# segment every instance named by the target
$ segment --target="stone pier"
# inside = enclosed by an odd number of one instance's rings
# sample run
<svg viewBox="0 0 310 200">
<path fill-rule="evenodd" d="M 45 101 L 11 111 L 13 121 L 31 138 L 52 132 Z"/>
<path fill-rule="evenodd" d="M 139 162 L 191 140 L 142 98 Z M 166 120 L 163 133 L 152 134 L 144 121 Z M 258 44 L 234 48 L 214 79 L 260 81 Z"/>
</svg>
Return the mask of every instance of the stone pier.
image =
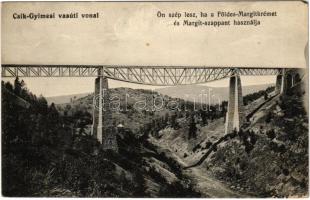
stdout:
<svg viewBox="0 0 310 200">
<path fill-rule="evenodd" d="M 235 75 L 235 76 L 230 77 L 229 88 L 229 93 L 228 106 L 226 116 L 225 134 L 227 134 L 233 132 L 234 130 L 239 131 L 239 130 L 245 119 L 243 111 L 243 100 L 242 91 L 241 80 L 239 75 Z"/>
<path fill-rule="evenodd" d="M 282 91 L 283 88 L 282 87 L 283 83 L 282 85 L 283 80 L 282 79 L 284 78 L 283 75 L 277 75 L 276 80 L 275 92 L 276 94 L 280 94 L 284 91 Z"/>
<path fill-rule="evenodd" d="M 102 148 L 105 149 L 111 149 L 117 151 L 118 149 L 116 137 L 116 128 L 113 126 L 112 121 L 112 117 L 111 112 L 109 108 L 109 98 L 108 81 L 106 77 L 100 76 L 99 77 L 95 79 L 95 89 L 93 103 L 93 122 L 91 135 L 95 138 L 102 144 Z"/>
<path fill-rule="evenodd" d="M 305 75 L 305 70 L 303 69 L 283 69 L 282 75 L 283 73 L 282 83 L 282 87 L 281 85 L 282 90 L 281 90 L 283 94 L 287 94 L 290 88 L 294 87 L 302 81 L 302 77 L 306 76 Z"/>
<path fill-rule="evenodd" d="M 276 94 L 285 94 L 288 87 L 288 86 L 292 84 L 292 79 L 289 74 L 286 73 L 285 69 L 282 69 L 282 70 L 281 74 L 278 74 L 276 78 L 276 82 L 275 91 Z"/>
</svg>

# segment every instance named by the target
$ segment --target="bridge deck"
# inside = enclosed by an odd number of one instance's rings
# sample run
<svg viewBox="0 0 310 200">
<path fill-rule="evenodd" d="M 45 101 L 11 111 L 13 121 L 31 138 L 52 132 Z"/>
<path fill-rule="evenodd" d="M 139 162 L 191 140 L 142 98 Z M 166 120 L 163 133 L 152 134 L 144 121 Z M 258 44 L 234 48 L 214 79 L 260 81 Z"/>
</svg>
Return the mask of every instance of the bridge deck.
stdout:
<svg viewBox="0 0 310 200">
<path fill-rule="evenodd" d="M 255 68 L 233 67 L 211 67 L 203 66 L 199 67 L 191 66 L 125 66 L 117 65 L 113 66 L 97 65 L 20 65 L 12 64 L 8 65 L 4 64 L 2 67 L 2 77 L 78 77 L 96 77 L 101 75 L 111 79 L 123 81 L 140 84 L 165 86 L 174 85 L 200 84 L 230 77 L 237 73 L 240 75 L 252 76 L 275 75 L 282 73 L 282 68 Z"/>
</svg>

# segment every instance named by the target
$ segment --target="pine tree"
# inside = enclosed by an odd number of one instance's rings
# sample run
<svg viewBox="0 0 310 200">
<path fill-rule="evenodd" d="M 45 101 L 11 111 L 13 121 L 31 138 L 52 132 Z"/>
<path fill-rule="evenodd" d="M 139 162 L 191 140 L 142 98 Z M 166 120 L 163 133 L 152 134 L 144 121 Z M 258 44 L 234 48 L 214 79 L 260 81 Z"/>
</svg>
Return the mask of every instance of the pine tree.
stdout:
<svg viewBox="0 0 310 200">
<path fill-rule="evenodd" d="M 176 119 L 177 117 L 175 113 L 173 113 L 170 118 L 170 122 L 171 126 L 173 129 L 177 129 L 178 128 L 178 124 Z"/>
<path fill-rule="evenodd" d="M 20 96 L 22 90 L 22 86 L 21 82 L 20 82 L 18 77 L 17 76 L 14 82 L 14 93 L 19 96 Z"/>
<path fill-rule="evenodd" d="M 200 110 L 200 114 L 202 121 L 202 125 L 207 125 L 208 124 L 207 119 L 207 115 L 206 111 L 202 110 Z"/>
<path fill-rule="evenodd" d="M 268 98 L 268 94 L 265 90 L 264 95 L 264 100 L 267 100 Z"/>
<path fill-rule="evenodd" d="M 195 138 L 196 138 L 197 135 L 196 134 L 197 129 L 194 117 L 194 115 L 191 115 L 189 127 L 188 139 Z"/>
</svg>

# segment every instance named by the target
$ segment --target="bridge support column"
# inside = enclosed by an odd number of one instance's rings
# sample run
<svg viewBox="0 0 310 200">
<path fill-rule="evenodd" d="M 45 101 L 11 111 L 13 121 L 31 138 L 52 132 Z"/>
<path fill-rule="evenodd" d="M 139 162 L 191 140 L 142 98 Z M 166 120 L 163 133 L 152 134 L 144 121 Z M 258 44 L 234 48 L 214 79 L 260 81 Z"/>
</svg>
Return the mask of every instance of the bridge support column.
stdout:
<svg viewBox="0 0 310 200">
<path fill-rule="evenodd" d="M 278 94 L 285 94 L 287 86 L 287 82 L 286 78 L 287 78 L 286 76 L 285 69 L 282 69 L 282 70 L 281 74 L 277 75 L 276 80 L 275 93 Z"/>
<path fill-rule="evenodd" d="M 118 149 L 116 137 L 116 130 L 113 126 L 112 121 L 112 116 L 109 107 L 109 98 L 108 81 L 106 77 L 100 76 L 99 77 L 95 79 L 95 90 L 93 102 L 93 115 L 92 136 L 95 138 L 102 144 L 102 148 L 105 149 L 111 149 L 117 151 Z"/>
<path fill-rule="evenodd" d="M 239 130 L 241 126 L 244 121 L 243 110 L 243 100 L 242 91 L 241 80 L 239 75 L 235 75 L 235 76 L 230 77 L 229 90 L 228 108 L 227 110 L 226 117 L 225 134 L 227 134 L 233 132 L 234 130 L 239 131 Z"/>
<path fill-rule="evenodd" d="M 282 91 L 283 80 L 282 79 L 284 78 L 283 75 L 279 74 L 278 76 L 277 74 L 276 81 L 275 92 L 276 94 L 280 94 L 284 91 Z"/>
<path fill-rule="evenodd" d="M 287 73 L 284 68 L 282 71 L 282 77 L 281 86 L 281 90 L 280 94 L 284 94 L 284 96 L 287 92 L 287 89 L 290 88 L 291 80 L 290 76 L 291 77 L 288 73 L 287 75 Z"/>
</svg>

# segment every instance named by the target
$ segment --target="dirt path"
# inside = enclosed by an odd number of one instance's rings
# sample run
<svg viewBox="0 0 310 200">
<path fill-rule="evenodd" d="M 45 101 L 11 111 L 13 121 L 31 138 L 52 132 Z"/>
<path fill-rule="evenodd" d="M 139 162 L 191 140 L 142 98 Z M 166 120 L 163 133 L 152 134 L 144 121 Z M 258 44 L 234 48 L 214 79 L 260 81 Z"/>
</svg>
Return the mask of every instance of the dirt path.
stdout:
<svg viewBox="0 0 310 200">
<path fill-rule="evenodd" d="M 184 171 L 185 174 L 191 178 L 191 179 L 195 184 L 195 186 L 196 190 L 200 191 L 204 196 L 202 197 L 207 197 L 222 198 L 226 197 L 227 198 L 248 197 L 250 196 L 243 195 L 235 191 L 233 191 L 227 186 L 223 183 L 210 176 L 206 170 L 201 167 L 196 167 Z"/>
<path fill-rule="evenodd" d="M 240 194 L 239 192 L 231 190 L 228 186 L 211 176 L 207 170 L 201 166 L 197 167 L 191 168 L 183 171 L 184 174 L 189 177 L 189 179 L 193 181 L 195 189 L 201 193 L 202 197 L 227 198 L 248 197 L 250 197 L 248 195 Z M 165 146 L 160 146 L 162 145 L 155 140 L 157 139 L 151 139 L 151 142 L 156 145 L 157 145 L 159 149 L 167 154 L 167 156 L 174 158 L 182 167 L 189 165 L 186 163 L 172 151 L 171 151 L 169 147 Z"/>
<path fill-rule="evenodd" d="M 248 197 L 245 195 L 239 194 L 238 192 L 234 191 L 231 190 L 228 186 L 216 179 L 212 177 L 206 169 L 201 166 L 197 167 L 195 167 L 190 169 L 184 170 L 183 173 L 189 177 L 194 183 L 195 185 L 195 189 L 203 194 L 202 198 L 203 197 L 207 197 L 222 198 L 227 197 L 225 198 Z M 172 154 L 173 156 L 181 165 L 186 166 L 187 164 L 183 162 L 183 160 L 173 153 Z"/>
</svg>

